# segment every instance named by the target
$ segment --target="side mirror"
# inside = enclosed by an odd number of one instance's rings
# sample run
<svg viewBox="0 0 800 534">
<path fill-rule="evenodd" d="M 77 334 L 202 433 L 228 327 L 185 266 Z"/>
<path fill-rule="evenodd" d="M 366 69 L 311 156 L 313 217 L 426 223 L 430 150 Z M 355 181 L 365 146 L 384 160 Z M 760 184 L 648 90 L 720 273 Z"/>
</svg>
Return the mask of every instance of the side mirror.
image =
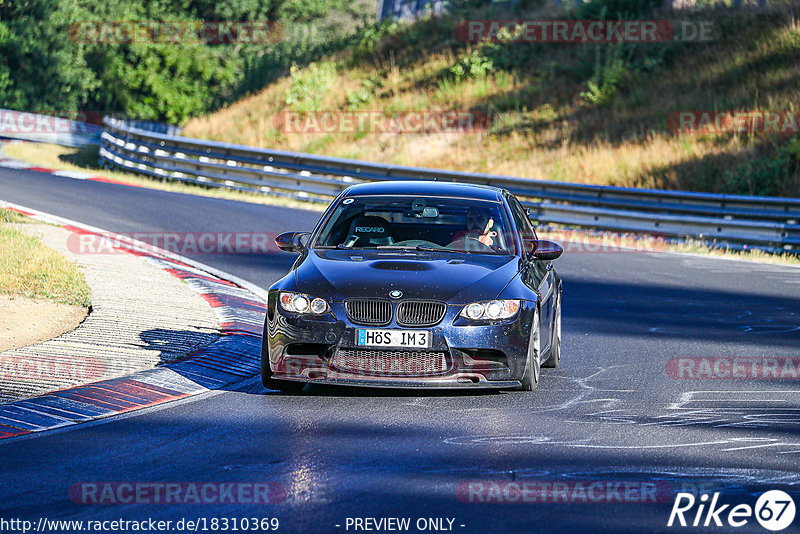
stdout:
<svg viewBox="0 0 800 534">
<path fill-rule="evenodd" d="M 532 257 L 538 260 L 551 261 L 560 257 L 563 252 L 563 248 L 555 242 L 544 240 L 529 240 L 525 242 L 528 251 Z"/>
<path fill-rule="evenodd" d="M 307 232 L 288 232 L 278 235 L 275 239 L 275 243 L 280 250 L 288 252 L 301 252 L 305 250 L 305 246 L 300 239 L 304 236 L 309 235 Z"/>
</svg>

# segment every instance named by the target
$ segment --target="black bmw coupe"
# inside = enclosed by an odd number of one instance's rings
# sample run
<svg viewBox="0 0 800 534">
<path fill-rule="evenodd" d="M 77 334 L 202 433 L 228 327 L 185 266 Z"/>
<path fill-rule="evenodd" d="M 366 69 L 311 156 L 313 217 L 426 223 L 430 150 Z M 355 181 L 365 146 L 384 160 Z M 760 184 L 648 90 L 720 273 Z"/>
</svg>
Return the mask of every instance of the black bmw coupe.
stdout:
<svg viewBox="0 0 800 534">
<path fill-rule="evenodd" d="M 311 233 L 289 232 L 275 238 L 279 249 L 300 254 L 289 273 L 270 287 L 262 347 L 262 382 L 267 389 L 300 390 L 305 383 L 327 383 L 379 387 L 416 388 L 518 388 L 530 391 L 537 387 L 541 367 L 556 367 L 560 361 L 562 283 L 551 263 L 563 253 L 559 244 L 538 239 L 525 209 L 513 195 L 496 187 L 437 182 L 401 181 L 353 185 L 336 197 Z"/>
</svg>

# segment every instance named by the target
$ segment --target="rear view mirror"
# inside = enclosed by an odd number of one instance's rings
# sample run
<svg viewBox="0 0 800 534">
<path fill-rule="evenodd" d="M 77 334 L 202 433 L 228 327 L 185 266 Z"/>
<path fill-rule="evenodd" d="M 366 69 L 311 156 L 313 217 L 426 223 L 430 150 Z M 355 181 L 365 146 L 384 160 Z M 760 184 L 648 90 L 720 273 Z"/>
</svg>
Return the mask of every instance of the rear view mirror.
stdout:
<svg viewBox="0 0 800 534">
<path fill-rule="evenodd" d="M 439 210 L 435 207 L 425 207 L 422 212 L 422 217 L 425 218 L 437 218 L 439 215 Z"/>
<path fill-rule="evenodd" d="M 309 234 L 306 232 L 287 232 L 279 235 L 275 238 L 275 243 L 280 250 L 288 252 L 299 252 L 304 251 L 305 247 L 300 238 Z"/>
<path fill-rule="evenodd" d="M 412 202 L 412 209 L 411 213 L 418 218 L 436 218 L 439 216 L 439 212 L 438 208 L 426 206 L 426 201 L 423 199 L 417 199 Z"/>
<path fill-rule="evenodd" d="M 544 240 L 528 240 L 525 244 L 529 253 L 537 260 L 550 261 L 557 259 L 563 252 L 563 248 L 555 242 Z"/>
</svg>

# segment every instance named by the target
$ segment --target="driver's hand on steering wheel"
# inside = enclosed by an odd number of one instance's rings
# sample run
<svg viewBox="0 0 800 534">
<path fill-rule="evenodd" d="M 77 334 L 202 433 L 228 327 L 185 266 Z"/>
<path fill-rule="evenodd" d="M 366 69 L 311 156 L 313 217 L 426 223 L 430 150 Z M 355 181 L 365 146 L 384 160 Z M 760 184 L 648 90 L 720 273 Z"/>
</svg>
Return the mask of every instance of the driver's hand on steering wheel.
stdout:
<svg viewBox="0 0 800 534">
<path fill-rule="evenodd" d="M 495 232 L 490 231 L 484 234 L 477 238 L 478 241 L 485 245 L 489 247 L 494 248 L 494 236 L 496 236 Z"/>
</svg>

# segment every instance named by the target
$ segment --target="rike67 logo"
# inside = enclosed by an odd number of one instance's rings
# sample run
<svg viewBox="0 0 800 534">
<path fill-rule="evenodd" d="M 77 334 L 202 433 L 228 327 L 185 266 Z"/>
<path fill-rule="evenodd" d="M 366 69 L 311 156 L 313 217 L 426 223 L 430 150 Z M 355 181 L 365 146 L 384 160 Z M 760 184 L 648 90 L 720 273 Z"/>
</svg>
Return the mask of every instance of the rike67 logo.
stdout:
<svg viewBox="0 0 800 534">
<path fill-rule="evenodd" d="M 745 526 L 754 518 L 764 528 L 775 532 L 784 530 L 793 523 L 796 513 L 795 503 L 791 496 L 781 490 L 770 490 L 760 496 L 753 507 L 747 504 L 720 504 L 718 491 L 711 497 L 707 494 L 702 494 L 698 497 L 690 493 L 677 493 L 668 521 L 667 526 L 696 527 L 732 527 L 736 528 Z"/>
</svg>

